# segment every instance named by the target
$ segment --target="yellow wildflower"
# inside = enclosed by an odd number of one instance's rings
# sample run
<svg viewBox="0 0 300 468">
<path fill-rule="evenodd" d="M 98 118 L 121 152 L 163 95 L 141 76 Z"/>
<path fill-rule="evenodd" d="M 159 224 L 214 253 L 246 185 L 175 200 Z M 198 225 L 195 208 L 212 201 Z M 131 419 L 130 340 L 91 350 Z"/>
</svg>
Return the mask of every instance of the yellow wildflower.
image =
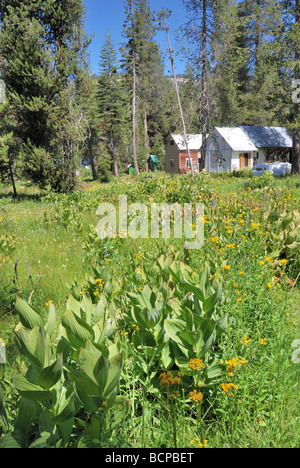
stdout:
<svg viewBox="0 0 300 468">
<path fill-rule="evenodd" d="M 196 403 L 197 403 L 203 400 L 203 394 L 201 392 L 197 392 L 197 390 L 193 390 L 192 392 L 189 392 L 190 397 L 193 402 Z"/>
<path fill-rule="evenodd" d="M 233 371 L 235 367 L 245 364 L 247 362 L 245 359 L 245 358 L 240 359 L 237 357 L 236 357 L 229 360 L 225 361 L 225 363 L 227 367 L 226 371 L 229 376 L 233 376 Z"/>
<path fill-rule="evenodd" d="M 267 338 L 261 338 L 257 341 L 259 341 L 259 344 L 264 345 L 266 345 Z"/>
<path fill-rule="evenodd" d="M 191 359 L 189 363 L 189 367 L 193 370 L 205 369 L 205 366 L 202 359 L 194 358 L 192 359 Z"/>
<path fill-rule="evenodd" d="M 222 391 L 230 396 L 232 396 L 233 395 L 232 390 L 237 390 L 238 388 L 238 386 L 233 383 L 221 383 L 221 385 Z"/>
<path fill-rule="evenodd" d="M 166 371 L 168 372 L 164 372 L 159 376 L 160 380 L 160 386 L 167 385 L 167 386 L 181 383 L 181 380 L 182 372 L 178 372 L 176 376 L 173 376 L 172 372 L 170 371 Z"/>
<path fill-rule="evenodd" d="M 246 336 L 245 336 L 241 343 L 242 344 L 245 346 L 251 341 L 251 338 L 250 338 Z"/>
</svg>

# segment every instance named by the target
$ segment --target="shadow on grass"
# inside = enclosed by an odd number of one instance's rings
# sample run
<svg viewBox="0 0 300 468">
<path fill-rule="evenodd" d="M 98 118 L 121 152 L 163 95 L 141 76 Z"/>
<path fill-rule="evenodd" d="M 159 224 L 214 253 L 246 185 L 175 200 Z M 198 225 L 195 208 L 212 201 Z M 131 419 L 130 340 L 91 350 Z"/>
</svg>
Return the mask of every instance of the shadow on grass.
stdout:
<svg viewBox="0 0 300 468">
<path fill-rule="evenodd" d="M 17 203 L 17 202 L 28 201 L 40 201 L 41 199 L 45 194 L 43 193 L 18 193 L 15 197 L 12 191 L 9 192 L 0 192 L 0 200 L 10 200 Z"/>
</svg>

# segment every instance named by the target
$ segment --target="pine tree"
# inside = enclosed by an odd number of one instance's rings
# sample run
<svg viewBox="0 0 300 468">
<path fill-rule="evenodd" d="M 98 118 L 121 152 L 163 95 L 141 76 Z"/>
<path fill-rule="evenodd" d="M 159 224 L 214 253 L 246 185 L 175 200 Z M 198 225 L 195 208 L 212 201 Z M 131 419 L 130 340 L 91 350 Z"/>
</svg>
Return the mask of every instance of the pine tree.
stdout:
<svg viewBox="0 0 300 468">
<path fill-rule="evenodd" d="M 125 112 L 126 108 L 126 104 L 122 78 L 118 73 L 116 53 L 112 38 L 109 29 L 106 34 L 103 46 L 100 53 L 100 76 L 98 82 L 97 99 L 97 103 L 99 115 L 100 136 L 103 140 L 108 151 L 111 156 L 113 172 L 117 178 L 119 175 L 119 159 L 118 152 L 126 133 L 126 116 Z"/>
<path fill-rule="evenodd" d="M 12 123 L 11 124 L 12 115 L 10 117 L 7 103 L 0 104 L 0 169 L 0 178 L 4 181 L 10 180 L 13 188 L 13 196 L 16 198 L 17 194 L 15 182 L 15 174 L 17 158 L 17 152 L 14 146 L 13 131 L 11 131 Z"/>
<path fill-rule="evenodd" d="M 13 135 L 20 140 L 22 147 L 23 173 L 33 181 L 43 187 L 49 184 L 54 190 L 61 191 L 73 190 L 75 182 L 75 168 L 84 132 L 81 125 L 82 113 L 77 101 L 79 78 L 82 69 L 85 65 L 85 53 L 88 42 L 83 30 L 83 20 L 84 10 L 82 0 L 64 0 L 58 3 L 51 0 L 27 0 L 20 2 L 5 0 L 1 9 L 3 23 L 0 35 L 0 48 L 4 58 L 4 77 L 6 84 L 8 99 L 16 117 L 16 125 Z"/>
<path fill-rule="evenodd" d="M 98 77 L 91 75 L 89 71 L 87 71 L 86 76 L 84 76 L 79 97 L 79 104 L 83 114 L 83 123 L 85 130 L 85 138 L 82 150 L 82 159 L 85 163 L 87 160 L 91 167 L 93 180 L 97 180 L 96 160 L 99 155 L 100 149 L 99 124 L 99 116 L 96 96 L 98 84 Z"/>
<path fill-rule="evenodd" d="M 245 112 L 242 100 L 249 81 L 248 65 L 249 53 L 245 45 L 244 28 L 241 20 L 241 16 L 239 6 L 231 0 L 224 0 L 218 3 L 218 7 L 214 9 L 215 37 L 212 45 L 213 59 L 212 57 L 211 77 L 209 85 L 209 97 L 211 104 L 211 124 L 228 126 L 241 124 L 244 120 Z"/>
<path fill-rule="evenodd" d="M 244 109 L 244 121 L 249 124 L 256 125 L 275 125 L 279 123 L 278 119 L 282 118 L 286 110 L 282 104 L 281 98 L 284 93 L 284 83 L 282 79 L 281 72 L 284 62 L 284 55 L 281 48 L 280 43 L 282 32 L 282 14 L 281 5 L 275 0 L 255 0 L 254 2 L 246 0 L 238 5 L 241 12 L 241 18 L 245 34 L 245 45 L 249 53 L 249 78 L 242 102 Z"/>
</svg>

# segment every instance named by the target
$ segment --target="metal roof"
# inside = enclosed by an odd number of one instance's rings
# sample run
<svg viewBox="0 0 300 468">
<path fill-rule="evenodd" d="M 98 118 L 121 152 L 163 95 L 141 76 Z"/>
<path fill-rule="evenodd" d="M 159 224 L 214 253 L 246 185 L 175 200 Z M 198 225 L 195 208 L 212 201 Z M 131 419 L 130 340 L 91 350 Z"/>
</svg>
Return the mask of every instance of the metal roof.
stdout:
<svg viewBox="0 0 300 468">
<path fill-rule="evenodd" d="M 202 134 L 191 134 L 187 135 L 189 149 L 194 150 L 198 150 L 201 148 L 202 144 Z M 187 150 L 186 146 L 184 142 L 184 136 L 180 134 L 172 134 L 172 137 L 179 149 L 180 150 Z"/>
<path fill-rule="evenodd" d="M 156 155 L 150 155 L 149 158 L 155 163 L 159 162 L 158 161 L 158 156 Z"/>
<path fill-rule="evenodd" d="M 238 127 L 216 127 L 216 129 L 229 145 L 233 151 L 242 151 L 246 152 L 251 151 L 257 151 L 257 148 L 251 140 L 243 130 L 242 128 Z"/>
<path fill-rule="evenodd" d="M 248 126 L 239 126 L 243 131 L 254 144 L 259 148 L 290 148 L 293 146 L 291 137 L 288 133 L 287 129 L 283 127 L 270 127 Z"/>
</svg>

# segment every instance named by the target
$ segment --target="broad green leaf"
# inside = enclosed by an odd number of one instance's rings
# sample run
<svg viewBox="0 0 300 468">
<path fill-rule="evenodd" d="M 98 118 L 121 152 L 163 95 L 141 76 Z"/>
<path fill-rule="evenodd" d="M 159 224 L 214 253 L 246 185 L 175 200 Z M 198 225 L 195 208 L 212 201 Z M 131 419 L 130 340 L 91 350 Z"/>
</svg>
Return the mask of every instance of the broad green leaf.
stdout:
<svg viewBox="0 0 300 468">
<path fill-rule="evenodd" d="M 112 357 L 109 362 L 110 362 L 110 366 L 108 374 L 106 386 L 104 390 L 104 396 L 106 397 L 110 395 L 118 384 L 120 376 L 122 371 L 123 361 L 123 355 L 119 354 Z"/>
<path fill-rule="evenodd" d="M 156 343 L 154 337 L 150 332 L 146 330 L 142 330 L 134 334 L 132 338 L 135 348 L 137 349 L 141 347 L 144 348 L 149 347 L 153 349 L 156 345 Z"/>
<path fill-rule="evenodd" d="M 183 320 L 177 319 L 165 319 L 164 322 L 164 327 L 167 334 L 171 339 L 180 344 L 182 344 L 182 340 L 180 339 L 179 334 L 181 332 L 185 329 L 186 325 L 186 324 Z"/>
<path fill-rule="evenodd" d="M 0 443 L 0 449 L 3 448 L 11 449 L 20 448 L 26 448 L 26 438 L 25 433 L 19 430 L 15 430 L 11 433 L 8 433 L 4 435 L 5 436 L 1 438 Z"/>
<path fill-rule="evenodd" d="M 173 360 L 170 355 L 170 345 L 169 341 L 168 341 L 164 343 L 164 344 L 161 351 L 161 360 L 163 369 L 169 369 L 172 365 L 174 361 Z"/>
<path fill-rule="evenodd" d="M 78 316 L 80 317 L 80 311 L 81 305 L 80 307 L 80 302 L 75 299 L 73 295 L 70 295 L 68 298 L 66 306 L 67 309 L 70 310 Z"/>
<path fill-rule="evenodd" d="M 100 397 L 100 393 L 99 388 L 88 376 L 83 375 L 80 377 L 78 377 L 74 380 L 75 384 L 75 393 L 77 397 L 82 404 L 86 411 L 91 412 L 95 411 L 99 406 L 96 402 L 94 397 L 96 396 Z"/>
<path fill-rule="evenodd" d="M 201 290 L 205 293 L 206 291 L 209 278 L 210 272 L 209 266 L 206 263 L 205 266 L 203 270 L 200 275 L 200 283 L 199 285 Z"/>
<path fill-rule="evenodd" d="M 51 337 L 52 334 L 55 329 L 56 325 L 56 317 L 55 308 L 52 302 L 49 305 L 49 310 L 47 322 L 45 326 L 45 330 L 48 336 Z"/>
<path fill-rule="evenodd" d="M 219 361 L 220 360 L 218 360 L 211 363 L 207 366 L 207 376 L 209 380 L 211 380 L 216 379 L 216 378 L 221 376 L 222 374 L 222 367 Z"/>
<path fill-rule="evenodd" d="M 24 375 L 18 375 L 12 378 L 15 386 L 21 395 L 30 400 L 39 401 L 44 401 L 52 399 L 52 395 L 50 391 L 46 391 L 41 387 L 29 381 Z"/>
<path fill-rule="evenodd" d="M 4 402 L 3 395 L 2 386 L 0 382 L 0 428 L 2 427 L 5 432 L 8 430 L 9 426 L 9 425 L 6 413 L 4 406 Z"/>
<path fill-rule="evenodd" d="M 208 298 L 203 301 L 203 312 L 206 313 L 209 318 L 210 318 L 214 310 L 215 306 L 219 300 L 221 296 L 222 292 L 222 288 L 218 288 L 218 290 Z"/>
<path fill-rule="evenodd" d="M 113 290 L 111 281 L 107 281 L 104 286 L 104 289 L 103 289 L 105 293 L 110 294 L 111 294 Z"/>
<path fill-rule="evenodd" d="M 72 310 L 67 309 L 63 318 L 62 323 L 65 328 L 74 336 L 82 346 L 89 340 L 94 341 L 94 333 L 92 328 L 84 321 L 78 316 L 71 311 Z"/>
<path fill-rule="evenodd" d="M 127 415 L 128 414 L 131 407 L 130 402 L 129 400 L 124 398 L 125 397 L 118 397 L 115 402 L 112 408 L 110 409 L 109 414 L 110 425 L 110 429 L 114 429 L 120 425 L 124 420 Z"/>
<path fill-rule="evenodd" d="M 71 399 L 62 410 L 59 414 L 51 418 L 51 422 L 55 424 L 62 424 L 68 421 L 74 417 L 75 413 L 75 404 L 73 398 L 71 398 Z"/>
<path fill-rule="evenodd" d="M 100 299 L 95 308 L 94 315 L 93 320 L 94 318 L 94 322 L 98 321 L 98 320 L 102 319 L 105 313 L 105 309 L 107 305 L 107 303 L 106 299 L 104 295 L 102 295 Z"/>
<path fill-rule="evenodd" d="M 46 347 L 44 342 L 45 340 L 45 332 L 42 332 L 39 327 L 35 327 L 31 330 L 26 329 L 20 324 L 18 324 L 15 329 L 14 332 L 16 336 L 16 342 L 19 349 L 22 354 L 29 360 L 32 365 L 38 367 L 43 368 L 49 357 L 49 349 L 45 349 Z M 46 346 L 50 346 L 49 341 L 48 341 Z"/>
<path fill-rule="evenodd" d="M 38 384 L 43 388 L 47 390 L 49 389 L 57 383 L 60 378 L 62 374 L 63 366 L 63 355 L 58 353 L 56 361 L 51 365 L 43 369 L 40 374 L 38 378 Z"/>
<path fill-rule="evenodd" d="M 64 336 L 61 336 L 57 346 L 57 353 L 59 354 L 63 354 L 63 360 L 65 360 L 65 362 L 72 351 L 72 349 L 69 342 L 68 341 Z"/>
<path fill-rule="evenodd" d="M 94 313 L 95 307 L 95 306 L 91 301 L 85 294 L 82 299 L 82 301 L 80 305 L 82 310 L 84 313 L 84 319 L 87 324 L 91 326 L 92 324 L 92 317 Z"/>
<path fill-rule="evenodd" d="M 71 417 L 71 418 L 61 423 L 59 423 L 59 428 L 60 434 L 64 443 L 68 443 L 69 442 L 73 431 L 74 423 L 74 417 Z"/>
<path fill-rule="evenodd" d="M 189 330 L 186 329 L 179 333 L 179 337 L 181 338 L 182 342 L 186 343 L 188 347 L 193 346 L 191 347 L 195 346 L 195 345 L 197 341 L 197 331 L 193 331 Z"/>
<path fill-rule="evenodd" d="M 36 415 L 37 409 L 35 402 L 22 397 L 20 401 L 18 410 L 18 414 L 15 425 L 15 428 L 25 433 L 27 431 L 34 420 Z"/>
<path fill-rule="evenodd" d="M 39 332 L 37 335 L 36 344 L 35 355 L 43 365 L 43 367 L 47 366 L 50 364 L 51 358 L 51 353 L 52 355 L 50 341 L 49 337 L 46 333 L 44 328 L 39 328 Z"/>
<path fill-rule="evenodd" d="M 101 352 L 89 341 L 88 341 L 85 347 L 81 349 L 79 354 L 80 364 L 82 369 L 89 378 L 97 385 L 98 385 L 97 379 L 94 373 L 95 367 L 97 362 L 101 355 Z"/>
<path fill-rule="evenodd" d="M 188 292 L 192 292 L 201 302 L 204 302 L 205 298 L 203 291 L 198 287 L 195 286 L 190 283 L 186 282 L 185 284 L 185 288 Z"/>
<path fill-rule="evenodd" d="M 56 448 L 57 441 L 57 437 L 55 434 L 47 432 L 43 432 L 39 435 L 41 436 L 35 440 L 32 444 L 30 444 L 29 448 L 33 449 L 33 448 L 37 449 L 44 448 Z"/>
<path fill-rule="evenodd" d="M 43 322 L 42 318 L 29 304 L 19 297 L 17 297 L 15 308 L 16 312 L 19 314 L 21 323 L 22 323 L 25 328 L 31 329 L 35 327 L 35 326 L 42 327 L 43 327 Z"/>
<path fill-rule="evenodd" d="M 139 312 L 136 313 L 139 314 L 146 326 L 152 329 L 158 324 L 161 318 L 161 312 L 156 309 L 144 309 Z"/>
<path fill-rule="evenodd" d="M 82 448 L 80 449 L 87 448 L 96 448 L 100 447 L 100 442 L 97 438 L 96 440 L 92 434 L 83 434 L 83 435 L 79 437 L 76 444 L 76 448 Z"/>
<path fill-rule="evenodd" d="M 94 374 L 97 384 L 99 387 L 101 392 L 104 391 L 108 378 L 110 366 L 110 363 L 108 359 L 101 355 L 97 361 L 96 361 L 94 369 Z"/>
</svg>

